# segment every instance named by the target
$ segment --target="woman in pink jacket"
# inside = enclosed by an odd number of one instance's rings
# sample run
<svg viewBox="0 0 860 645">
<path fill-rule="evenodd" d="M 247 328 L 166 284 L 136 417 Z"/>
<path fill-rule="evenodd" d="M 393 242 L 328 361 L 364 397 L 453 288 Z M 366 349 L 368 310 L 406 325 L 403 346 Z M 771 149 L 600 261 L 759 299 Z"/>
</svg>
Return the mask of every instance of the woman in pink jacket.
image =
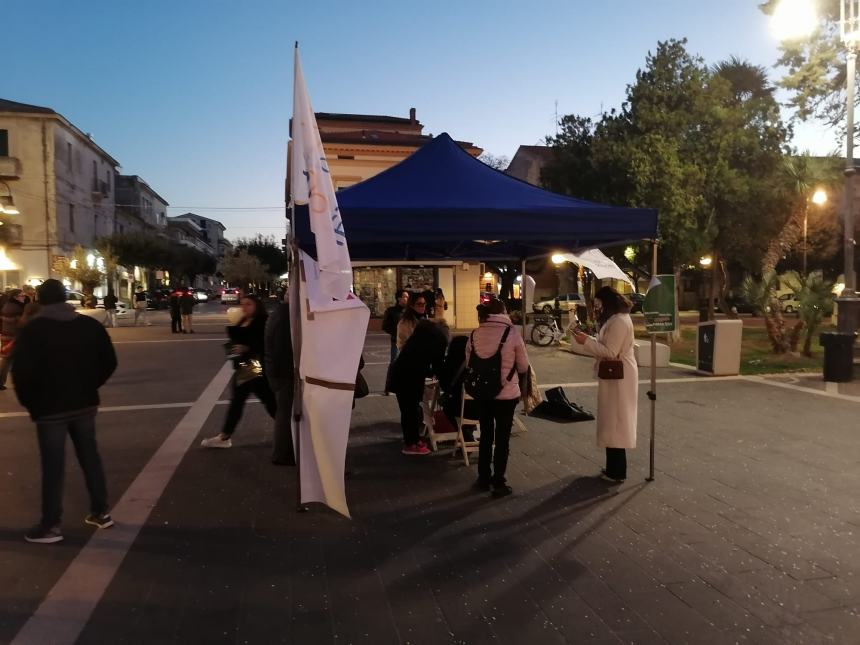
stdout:
<svg viewBox="0 0 860 645">
<path fill-rule="evenodd" d="M 483 491 L 491 490 L 493 497 L 502 497 L 512 493 L 512 488 L 506 484 L 505 474 L 509 453 L 509 442 L 515 409 L 520 397 L 518 374 L 525 374 L 530 366 L 522 337 L 507 315 L 503 301 L 492 299 L 486 307 L 488 316 L 471 335 L 466 347 L 466 365 L 474 351 L 479 358 L 488 358 L 494 355 L 507 329 L 507 337 L 501 348 L 501 390 L 493 400 L 478 401 L 480 428 L 480 441 L 478 471 L 478 478 L 472 488 Z"/>
</svg>

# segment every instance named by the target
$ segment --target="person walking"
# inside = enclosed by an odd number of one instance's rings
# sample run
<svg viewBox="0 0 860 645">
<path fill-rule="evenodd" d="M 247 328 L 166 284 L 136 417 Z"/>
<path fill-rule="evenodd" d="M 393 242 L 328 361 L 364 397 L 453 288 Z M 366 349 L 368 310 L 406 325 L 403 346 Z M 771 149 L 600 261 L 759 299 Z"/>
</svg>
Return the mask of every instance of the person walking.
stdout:
<svg viewBox="0 0 860 645">
<path fill-rule="evenodd" d="M 402 453 L 408 455 L 425 455 L 431 453 L 419 436 L 423 418 L 421 404 L 423 398 L 426 378 L 439 373 L 442 368 L 447 344 L 447 337 L 437 324 L 428 320 L 420 320 L 416 324 L 413 332 L 401 349 L 391 369 L 391 389 L 396 395 L 401 417 L 401 424 L 403 435 L 403 444 Z"/>
<path fill-rule="evenodd" d="M 105 326 L 113 328 L 117 326 L 117 307 L 118 299 L 111 288 L 103 299 L 103 303 L 106 314 L 106 322 Z"/>
<path fill-rule="evenodd" d="M 180 301 L 181 291 L 176 287 L 171 293 L 168 300 L 171 318 L 171 333 L 182 333 L 183 329 L 182 327 Z"/>
<path fill-rule="evenodd" d="M 296 461 L 292 433 L 292 415 L 295 380 L 288 295 L 285 290 L 283 294 L 284 299 L 268 318 L 265 327 L 264 349 L 265 373 L 270 387 L 276 398 L 276 413 L 273 440 L 272 463 L 279 465 L 295 465 Z"/>
<path fill-rule="evenodd" d="M 626 449 L 635 449 L 637 436 L 638 369 L 634 353 L 634 328 L 629 312 L 632 306 L 629 300 L 610 287 L 601 287 L 594 296 L 595 313 L 600 327 L 597 337 L 590 336 L 579 330 L 574 331 L 574 338 L 589 354 L 595 357 L 595 373 L 600 374 L 600 362 L 604 360 L 620 360 L 623 365 L 623 378 L 598 378 L 597 440 L 598 447 L 606 448 L 606 466 L 601 472 L 601 477 L 613 483 L 622 483 L 627 476 Z"/>
<path fill-rule="evenodd" d="M 149 326 L 147 314 L 147 296 L 142 286 L 138 286 L 134 296 L 134 325 L 138 327 L 141 317 L 143 321 L 143 324 Z"/>
<path fill-rule="evenodd" d="M 26 303 L 26 297 L 23 291 L 19 289 L 13 289 L 7 294 L 6 299 L 0 310 L 0 391 L 6 390 L 6 382 L 12 363 L 12 353 L 16 338 L 25 309 Z"/>
<path fill-rule="evenodd" d="M 36 424 L 42 471 L 42 509 L 40 522 L 26 534 L 25 540 L 35 543 L 54 543 L 63 540 L 61 529 L 66 434 L 71 437 L 79 465 L 82 469 L 90 500 L 90 514 L 84 519 L 84 523 L 103 529 L 114 525 L 108 507 L 106 479 L 96 440 L 96 415 L 100 401 L 98 391 L 115 371 L 117 360 L 111 340 L 103 326 L 91 317 L 80 315 L 67 303 L 65 287 L 58 280 L 48 279 L 37 288 L 40 311 L 20 332 L 16 341 L 15 356 L 12 372 L 17 398 Z"/>
<path fill-rule="evenodd" d="M 182 333 L 190 334 L 194 333 L 192 322 L 194 308 L 197 303 L 191 290 L 186 290 L 179 299 L 181 318 Z"/>
<path fill-rule="evenodd" d="M 397 327 L 396 349 L 401 351 L 406 342 L 414 331 L 419 321 L 427 317 L 426 313 L 427 301 L 423 293 L 410 293 L 408 303 L 402 314 Z"/>
<path fill-rule="evenodd" d="M 384 393 L 387 395 L 390 391 L 390 379 L 391 367 L 396 359 L 398 353 L 397 338 L 398 325 L 409 300 L 409 292 L 404 289 L 397 292 L 395 304 L 385 310 L 383 318 L 382 328 L 390 337 L 390 360 L 387 372 Z"/>
<path fill-rule="evenodd" d="M 529 363 L 524 342 L 516 326 L 511 321 L 501 300 L 493 299 L 485 306 L 486 318 L 470 336 L 466 346 L 467 383 L 471 375 L 480 370 L 479 365 L 488 365 L 498 355 L 499 372 L 491 371 L 486 373 L 502 380 L 499 384 L 490 384 L 497 393 L 493 398 L 476 399 L 480 429 L 478 477 L 472 488 L 482 491 L 491 491 L 493 497 L 505 497 L 513 492 L 505 477 L 509 454 L 509 444 L 515 410 L 521 396 L 517 374 L 522 375 L 528 373 Z"/>
<path fill-rule="evenodd" d="M 265 407 L 268 414 L 274 419 L 276 415 L 276 400 L 267 382 L 264 367 L 266 363 L 265 354 L 265 331 L 267 316 L 263 303 L 254 295 L 246 295 L 241 300 L 242 318 L 236 325 L 227 327 L 231 353 L 235 371 L 231 382 L 232 388 L 231 400 L 221 433 L 213 437 L 202 440 L 201 445 L 207 448 L 232 448 L 231 438 L 241 418 L 247 398 L 252 393 L 256 394 Z"/>
</svg>

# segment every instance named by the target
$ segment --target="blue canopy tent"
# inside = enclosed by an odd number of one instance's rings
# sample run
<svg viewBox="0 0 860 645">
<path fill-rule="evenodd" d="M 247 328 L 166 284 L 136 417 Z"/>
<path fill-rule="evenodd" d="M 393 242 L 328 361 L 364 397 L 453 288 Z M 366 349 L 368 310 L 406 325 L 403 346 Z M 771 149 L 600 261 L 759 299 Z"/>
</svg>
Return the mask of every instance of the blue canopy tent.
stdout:
<svg viewBox="0 0 860 645">
<path fill-rule="evenodd" d="M 493 169 L 465 152 L 447 133 L 443 133 L 393 167 L 367 180 L 337 193 L 352 260 L 430 260 L 434 259 L 517 260 L 549 253 L 633 242 L 656 237 L 657 213 L 654 209 L 615 207 L 577 199 L 542 189 Z M 314 241 L 307 219 L 298 208 L 296 235 L 300 247 L 315 256 Z"/>
</svg>

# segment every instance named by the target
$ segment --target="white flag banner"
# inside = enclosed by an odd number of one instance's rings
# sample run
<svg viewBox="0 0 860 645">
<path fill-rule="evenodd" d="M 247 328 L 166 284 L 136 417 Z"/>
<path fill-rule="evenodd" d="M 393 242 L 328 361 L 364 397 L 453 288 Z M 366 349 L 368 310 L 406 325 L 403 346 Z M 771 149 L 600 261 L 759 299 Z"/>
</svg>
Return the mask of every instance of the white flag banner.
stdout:
<svg viewBox="0 0 860 645">
<path fill-rule="evenodd" d="M 343 301 L 333 301 L 322 294 L 322 273 L 317 263 L 306 253 L 300 252 L 301 266 L 298 298 L 301 318 L 301 354 L 299 372 L 302 383 L 301 420 L 293 429 L 298 434 L 301 503 L 320 502 L 349 518 L 349 512 L 346 501 L 344 476 L 345 456 L 351 419 L 354 386 L 370 313 L 366 305 L 352 293 Z"/>
<path fill-rule="evenodd" d="M 294 99 L 292 127 L 291 194 L 294 205 L 308 205 L 310 228 L 315 237 L 317 255 L 320 271 L 320 288 L 327 297 L 340 300 L 346 298 L 352 285 L 352 271 L 344 227 L 315 117 L 308 94 L 297 47 L 295 48 Z"/>
<path fill-rule="evenodd" d="M 568 253 L 561 254 L 564 260 L 587 268 L 593 272 L 598 279 L 615 279 L 625 281 L 633 285 L 631 278 L 612 260 L 606 256 L 603 252 L 598 249 L 591 249 L 576 254 Z"/>
</svg>

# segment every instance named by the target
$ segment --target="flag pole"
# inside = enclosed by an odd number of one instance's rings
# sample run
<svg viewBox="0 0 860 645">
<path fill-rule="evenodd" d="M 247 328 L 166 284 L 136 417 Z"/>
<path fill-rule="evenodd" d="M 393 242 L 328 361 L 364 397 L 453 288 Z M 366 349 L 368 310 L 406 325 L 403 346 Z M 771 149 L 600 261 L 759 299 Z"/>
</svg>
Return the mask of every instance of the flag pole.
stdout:
<svg viewBox="0 0 860 645">
<path fill-rule="evenodd" d="M 657 356 L 656 333 L 652 332 L 650 335 L 651 344 L 650 345 L 650 389 L 647 394 L 650 401 L 650 434 L 649 457 L 649 475 L 646 481 L 654 481 L 655 475 L 655 442 L 656 420 L 656 362 Z M 652 241 L 652 280 L 657 274 L 657 241 L 656 239 Z"/>
<path fill-rule="evenodd" d="M 290 181 L 290 223 L 289 240 L 290 258 L 289 285 L 291 318 L 299 324 L 291 325 L 291 333 L 295 335 L 297 342 L 293 344 L 294 350 L 294 389 L 292 419 L 296 429 L 294 440 L 294 444 L 296 464 L 296 503 L 298 512 L 307 512 L 308 507 L 302 504 L 301 497 L 301 423 L 303 411 L 303 389 L 300 374 L 302 338 L 302 323 L 301 306 L 299 301 L 301 276 L 300 259 L 296 235 L 296 212 L 295 203 L 292 197 L 293 185 Z M 294 103 L 295 97 L 296 70 L 298 59 L 298 41 L 295 41 L 294 54 Z M 292 145 L 288 149 L 287 174 L 291 179 L 292 157 Z"/>
</svg>

